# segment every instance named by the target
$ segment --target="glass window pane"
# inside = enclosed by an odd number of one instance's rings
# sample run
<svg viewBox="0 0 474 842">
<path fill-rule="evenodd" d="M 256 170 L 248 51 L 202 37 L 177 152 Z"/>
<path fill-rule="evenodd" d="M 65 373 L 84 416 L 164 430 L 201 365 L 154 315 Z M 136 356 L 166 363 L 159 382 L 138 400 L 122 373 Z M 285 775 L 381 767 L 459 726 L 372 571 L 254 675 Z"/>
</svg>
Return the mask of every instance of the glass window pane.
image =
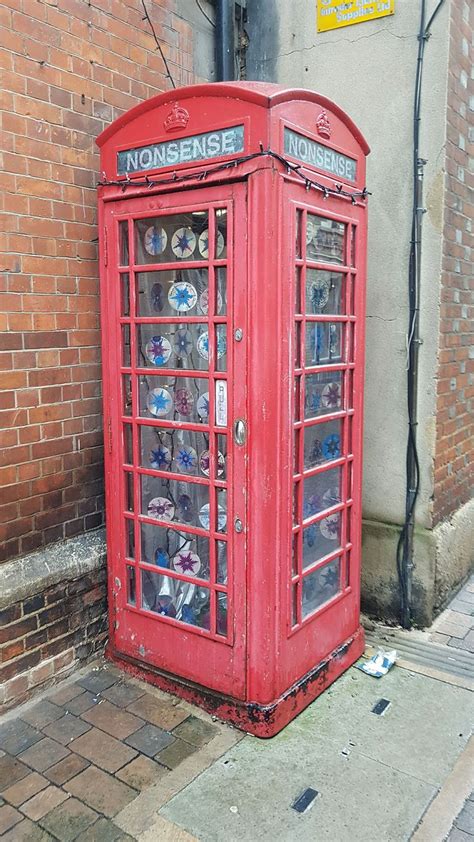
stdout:
<svg viewBox="0 0 474 842">
<path fill-rule="evenodd" d="M 179 324 L 142 324 L 137 326 L 137 365 L 142 368 L 160 369 L 208 370 L 208 354 L 202 352 L 203 337 L 208 338 L 208 328 L 206 324 Z"/>
<path fill-rule="evenodd" d="M 131 358 L 130 335 L 130 324 L 122 325 L 122 365 L 125 367 L 131 367 Z"/>
<path fill-rule="evenodd" d="M 324 314 L 327 315 L 337 315 L 344 312 L 344 304 L 343 297 L 344 283 L 343 285 L 344 276 L 340 273 L 322 271 L 308 268 L 306 274 L 306 313 L 310 315 Z"/>
<path fill-rule="evenodd" d="M 127 566 L 127 602 L 131 605 L 136 606 L 136 593 L 135 572 L 135 568 Z"/>
<path fill-rule="evenodd" d="M 120 265 L 124 266 L 128 265 L 129 261 L 129 254 L 128 231 L 128 221 L 124 220 L 119 223 L 119 255 Z"/>
<path fill-rule="evenodd" d="M 132 424 L 124 424 L 123 427 L 124 458 L 124 463 L 127 464 L 133 465 L 133 443 Z"/>
<path fill-rule="evenodd" d="M 180 429 L 161 428 L 157 426 L 139 425 L 140 453 L 140 463 L 143 467 L 156 470 L 195 475 L 208 476 L 202 468 L 208 466 L 209 442 L 209 436 L 204 433 Z"/>
<path fill-rule="evenodd" d="M 217 583 L 222 584 L 227 584 L 227 573 L 228 569 L 227 560 L 227 542 L 219 541 L 216 544 L 217 572 Z"/>
<path fill-rule="evenodd" d="M 218 592 L 216 593 L 217 609 L 217 634 L 224 636 L 226 636 L 228 631 L 228 622 L 227 599 L 227 593 Z"/>
<path fill-rule="evenodd" d="M 186 624 L 209 630 L 210 626 L 210 592 L 208 588 L 193 584 L 161 574 L 146 570 L 142 570 L 142 608 L 176 619 Z"/>
<path fill-rule="evenodd" d="M 121 295 L 121 316 L 130 316 L 130 298 L 129 277 L 129 273 L 123 273 L 120 275 Z"/>
<path fill-rule="evenodd" d="M 307 470 L 325 462 L 337 459 L 342 455 L 343 444 L 342 441 L 342 424 L 341 419 L 337 420 L 315 425 L 304 429 L 304 469 Z"/>
<path fill-rule="evenodd" d="M 215 369 L 218 371 L 226 371 L 227 367 L 227 329 L 226 325 L 216 325 L 216 348 L 214 356 L 215 360 Z"/>
<path fill-rule="evenodd" d="M 154 519 L 164 522 L 178 522 L 209 530 L 209 486 L 163 477 L 141 475 L 141 484 L 142 514 Z"/>
<path fill-rule="evenodd" d="M 314 215 L 308 214 L 307 218 L 306 239 L 306 255 L 308 260 L 313 260 L 326 263 L 333 263 L 344 264 L 344 241 L 345 225 L 340 222 Z"/>
<path fill-rule="evenodd" d="M 133 474 L 128 471 L 124 473 L 125 497 L 125 509 L 129 511 L 134 511 L 134 493 Z"/>
<path fill-rule="evenodd" d="M 127 518 L 125 521 L 125 553 L 128 558 L 133 559 L 135 558 L 135 551 L 134 528 L 134 520 Z"/>
<path fill-rule="evenodd" d="M 322 605 L 337 594 L 340 590 L 340 558 L 338 557 L 324 566 L 313 572 L 308 574 L 303 580 L 302 585 L 302 613 L 304 618 L 313 612 Z"/>
<path fill-rule="evenodd" d="M 170 569 L 179 574 L 206 580 L 210 578 L 209 555 L 209 539 L 199 536 L 192 535 L 180 530 L 141 523 L 141 547 L 142 561 L 153 564 L 162 569 Z"/>
<path fill-rule="evenodd" d="M 124 415 L 131 416 L 132 414 L 132 394 L 131 379 L 131 375 L 122 375 L 122 410 Z"/>
<path fill-rule="evenodd" d="M 168 263 L 186 260 L 203 260 L 208 258 L 208 223 L 208 214 L 204 211 L 194 211 L 189 213 L 166 216 L 160 216 L 141 219 L 135 221 L 135 239 L 136 263 L 140 264 L 153 263 Z"/>
<path fill-rule="evenodd" d="M 178 421 L 208 424 L 209 416 L 209 387 L 207 379 L 201 378 L 172 377 L 168 378 L 142 375 L 139 379 L 139 395 L 140 415 L 148 418 L 172 420 Z"/>
<path fill-rule="evenodd" d="M 343 345 L 342 341 L 343 331 L 343 327 L 341 323 L 315 322 L 306 322 L 305 360 L 306 366 L 311 366 L 336 363 L 343 361 Z"/>
<path fill-rule="evenodd" d="M 215 314 L 220 315 L 226 314 L 227 310 L 227 269 L 224 267 L 218 267 L 216 271 L 216 297 Z"/>
<path fill-rule="evenodd" d="M 303 529 L 303 569 L 306 569 L 318 560 L 340 548 L 341 540 L 341 528 L 342 514 L 337 512 Z"/>
<path fill-rule="evenodd" d="M 136 287 L 137 317 L 164 317 L 173 318 L 198 316 L 202 315 L 207 317 L 209 310 L 209 277 L 207 268 L 201 268 L 142 272 L 136 273 Z M 224 305 L 224 301 L 220 299 L 221 309 Z"/>
<path fill-rule="evenodd" d="M 335 505 L 341 502 L 342 474 L 342 469 L 340 467 L 327 470 L 313 476 L 304 478 L 303 514 L 304 520 Z"/>
<path fill-rule="evenodd" d="M 223 208 L 216 210 L 216 217 L 217 229 L 215 245 L 215 257 L 218 259 L 223 259 L 227 258 L 227 217 L 228 219 L 227 209 Z"/>
<path fill-rule="evenodd" d="M 343 387 L 343 374 L 340 370 L 335 372 L 325 372 L 318 374 L 308 374 L 305 378 L 305 419 L 309 419 L 332 413 L 339 411 L 343 408 L 343 399 L 342 395 Z"/>
</svg>

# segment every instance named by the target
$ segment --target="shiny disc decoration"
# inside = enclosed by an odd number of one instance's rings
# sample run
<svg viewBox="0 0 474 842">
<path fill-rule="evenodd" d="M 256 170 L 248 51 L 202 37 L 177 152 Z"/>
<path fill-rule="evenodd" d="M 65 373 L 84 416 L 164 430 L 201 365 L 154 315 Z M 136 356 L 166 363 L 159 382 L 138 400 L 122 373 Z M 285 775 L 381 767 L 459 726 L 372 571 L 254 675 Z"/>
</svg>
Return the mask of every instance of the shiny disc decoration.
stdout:
<svg viewBox="0 0 474 842">
<path fill-rule="evenodd" d="M 339 383 L 332 382 L 326 385 L 322 390 L 321 399 L 322 405 L 326 408 L 331 408 L 338 409 L 341 405 L 341 388 Z"/>
<path fill-rule="evenodd" d="M 206 450 L 201 453 L 199 460 L 200 469 L 204 475 L 209 476 L 210 466 L 210 454 L 209 450 Z M 225 465 L 225 459 L 222 453 L 219 450 L 217 453 L 217 460 L 218 464 L 217 471 L 217 475 L 220 476 L 224 473 Z"/>
<path fill-rule="evenodd" d="M 190 258 L 194 253 L 196 246 L 196 236 L 190 227 L 184 227 L 175 231 L 172 237 L 171 246 L 173 252 L 175 256 L 181 259 Z"/>
<path fill-rule="evenodd" d="M 204 420 L 209 417 L 209 393 L 205 391 L 199 398 L 196 406 L 197 412 L 200 418 Z"/>
<path fill-rule="evenodd" d="M 172 521 L 175 513 L 175 508 L 172 502 L 166 498 L 162 497 L 156 497 L 151 500 L 148 505 L 148 516 L 154 518 L 167 522 Z"/>
<path fill-rule="evenodd" d="M 312 312 L 321 312 L 328 303 L 330 292 L 330 280 L 318 279 L 320 280 L 310 283 L 307 294 L 307 310 L 308 312 L 310 306 Z"/>
<path fill-rule="evenodd" d="M 148 393 L 146 401 L 148 410 L 153 416 L 162 417 L 170 413 L 173 406 L 173 400 L 170 394 L 166 389 L 160 388 L 155 388 Z"/>
<path fill-rule="evenodd" d="M 320 529 L 321 533 L 326 539 L 331 540 L 337 540 L 339 536 L 339 529 L 340 517 L 339 512 L 324 519 L 320 523 Z"/>
<path fill-rule="evenodd" d="M 187 282 L 176 282 L 178 283 L 173 283 L 168 293 L 168 300 L 171 306 L 174 309 L 182 313 L 190 311 L 196 304 L 197 300 L 197 293 L 195 287 L 191 284 Z"/>
<path fill-rule="evenodd" d="M 153 336 L 146 344 L 145 349 L 145 353 L 148 360 L 155 365 L 160 366 L 164 366 L 168 360 L 171 354 L 171 345 L 167 338 L 163 336 Z"/>
<path fill-rule="evenodd" d="M 167 245 L 167 235 L 164 228 L 157 226 L 151 226 L 145 231 L 144 238 L 144 247 L 148 254 L 155 256 L 162 254 L 165 250 Z"/>
<path fill-rule="evenodd" d="M 180 358 L 186 358 L 191 352 L 193 347 L 192 336 L 189 330 L 182 329 L 175 332 L 174 343 L 174 348 L 176 355 Z"/>
<path fill-rule="evenodd" d="M 199 297 L 199 309 L 204 315 L 208 315 L 209 307 L 209 290 L 205 289 Z M 220 293 L 221 292 L 217 292 L 217 312 L 219 313 L 222 308 L 222 297 Z"/>
<path fill-rule="evenodd" d="M 171 463 L 171 454 L 169 449 L 161 444 L 159 446 L 151 451 L 149 456 L 150 462 L 151 467 L 157 470 L 167 470 L 167 469 Z"/>
<path fill-rule="evenodd" d="M 208 502 L 201 507 L 198 514 L 199 520 L 201 524 L 204 529 L 209 530 L 210 526 L 210 507 Z M 218 530 L 223 531 L 226 525 L 227 515 L 225 510 L 222 506 L 218 505 Z"/>
<path fill-rule="evenodd" d="M 208 259 L 209 255 L 209 232 L 206 228 L 200 235 L 198 241 L 198 247 L 200 255 L 205 259 Z M 216 257 L 220 257 L 224 249 L 225 243 L 223 235 L 221 231 L 217 231 L 216 252 Z"/>
<path fill-rule="evenodd" d="M 190 390 L 184 388 L 175 389 L 175 407 L 178 413 L 183 416 L 187 416 L 191 415 L 194 402 L 194 396 Z"/>
<path fill-rule="evenodd" d="M 209 335 L 207 331 L 200 335 L 197 341 L 197 349 L 200 356 L 205 360 L 209 360 Z M 225 336 L 221 333 L 217 333 L 217 358 L 220 359 L 226 352 L 226 341 Z"/>
<path fill-rule="evenodd" d="M 340 437 L 337 433 L 332 433 L 325 437 L 322 443 L 322 450 L 324 458 L 328 460 L 334 459 L 338 458 L 341 454 L 340 443 Z"/>
<path fill-rule="evenodd" d="M 172 560 L 173 566 L 176 572 L 191 576 L 196 576 L 201 568 L 201 560 L 197 554 L 189 550 L 188 551 L 182 550 L 174 556 Z"/>
<path fill-rule="evenodd" d="M 177 448 L 175 455 L 175 459 L 179 472 L 188 473 L 194 471 L 197 466 L 198 459 L 196 451 L 192 447 L 184 446 L 184 445 Z"/>
</svg>

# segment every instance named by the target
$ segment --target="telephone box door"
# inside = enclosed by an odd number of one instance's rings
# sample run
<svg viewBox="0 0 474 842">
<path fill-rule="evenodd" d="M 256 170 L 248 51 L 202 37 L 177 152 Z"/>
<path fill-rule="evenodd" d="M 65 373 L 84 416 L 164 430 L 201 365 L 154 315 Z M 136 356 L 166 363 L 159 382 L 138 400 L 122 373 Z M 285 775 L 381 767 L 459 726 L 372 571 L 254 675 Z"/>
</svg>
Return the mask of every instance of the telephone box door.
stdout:
<svg viewBox="0 0 474 842">
<path fill-rule="evenodd" d="M 104 377 L 107 393 L 105 426 L 109 437 L 107 479 L 111 604 L 111 643 L 115 652 L 238 698 L 245 698 L 245 645 L 246 443 L 244 435 L 233 436 L 236 419 L 245 421 L 246 343 L 246 277 L 245 184 L 110 202 L 105 209 L 106 248 L 103 291 Z"/>
</svg>

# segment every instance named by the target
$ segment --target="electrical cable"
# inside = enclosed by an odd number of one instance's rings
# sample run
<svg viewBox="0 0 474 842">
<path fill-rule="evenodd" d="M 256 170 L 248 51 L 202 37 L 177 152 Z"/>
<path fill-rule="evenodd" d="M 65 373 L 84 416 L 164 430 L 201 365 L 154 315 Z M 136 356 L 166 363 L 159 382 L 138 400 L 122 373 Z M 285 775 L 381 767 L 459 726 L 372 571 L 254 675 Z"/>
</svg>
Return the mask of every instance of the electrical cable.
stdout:
<svg viewBox="0 0 474 842">
<path fill-rule="evenodd" d="M 166 75 L 169 79 L 173 88 L 175 89 L 176 85 L 174 80 L 171 74 L 168 63 L 165 56 L 160 42 L 156 34 L 154 26 L 147 9 L 145 2 L 145 0 L 141 0 L 141 1 L 145 15 L 143 20 L 147 20 L 151 29 L 154 39 L 156 43 L 165 67 L 166 71 Z"/>
<path fill-rule="evenodd" d="M 407 338 L 407 394 L 408 434 L 406 452 L 406 472 L 405 517 L 397 545 L 396 557 L 400 591 L 400 614 L 401 623 L 404 628 L 411 628 L 411 571 L 413 567 L 413 544 L 414 512 L 420 489 L 420 468 L 416 437 L 416 413 L 418 353 L 419 340 L 418 335 L 420 305 L 419 298 L 419 274 L 421 255 L 421 243 L 420 214 L 424 212 L 421 206 L 420 178 L 425 162 L 419 157 L 421 112 L 421 99 L 424 55 L 426 43 L 431 34 L 430 29 L 445 0 L 440 0 L 426 25 L 426 0 L 421 0 L 420 26 L 418 36 L 418 50 L 414 94 L 413 117 L 413 199 L 410 248 L 408 267 L 408 285 L 409 319 Z"/>
<path fill-rule="evenodd" d="M 200 3 L 200 0 L 195 0 L 196 4 L 203 15 L 211 25 L 214 29 L 215 27 L 215 22 L 213 21 L 202 7 Z"/>
<path fill-rule="evenodd" d="M 334 188 L 326 186 L 302 173 L 300 164 L 296 164 L 287 160 L 279 154 L 269 149 L 264 151 L 262 144 L 260 151 L 236 158 L 224 163 L 209 167 L 204 170 L 179 175 L 174 172 L 170 176 L 159 179 L 153 179 L 148 176 L 140 179 L 133 179 L 127 174 L 125 178 L 114 180 L 107 179 L 103 173 L 103 179 L 98 182 L 98 186 L 119 186 L 124 193 L 128 187 L 144 187 L 151 188 L 170 184 L 174 184 L 191 181 L 203 181 L 209 176 L 219 172 L 235 168 L 242 164 L 261 157 L 271 157 L 285 167 L 288 175 L 293 174 L 302 179 L 307 190 L 315 189 L 323 193 L 323 198 L 334 196 L 350 199 L 353 205 L 357 203 L 356 199 L 366 200 L 370 193 L 365 186 L 361 191 L 350 191 L 343 189 L 342 184 L 336 183 Z"/>
</svg>

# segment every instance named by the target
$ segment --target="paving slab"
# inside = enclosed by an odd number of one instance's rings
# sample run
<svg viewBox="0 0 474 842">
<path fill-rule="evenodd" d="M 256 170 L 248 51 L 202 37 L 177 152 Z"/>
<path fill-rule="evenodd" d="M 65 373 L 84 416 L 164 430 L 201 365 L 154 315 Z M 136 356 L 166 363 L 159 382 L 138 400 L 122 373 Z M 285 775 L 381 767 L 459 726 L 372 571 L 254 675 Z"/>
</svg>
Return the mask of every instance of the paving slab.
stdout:
<svg viewBox="0 0 474 842">
<path fill-rule="evenodd" d="M 45 775 L 50 781 L 59 786 L 63 785 L 67 781 L 89 766 L 89 761 L 72 752 L 69 756 L 45 771 Z"/>
<path fill-rule="evenodd" d="M 0 792 L 1 792 L 10 786 L 28 775 L 31 771 L 28 767 L 19 760 L 8 755 L 0 756 Z"/>
<path fill-rule="evenodd" d="M 66 790 L 93 809 L 110 818 L 114 816 L 136 797 L 137 793 L 127 785 L 94 766 L 91 766 L 64 785 Z"/>
<path fill-rule="evenodd" d="M 46 831 L 26 818 L 22 818 L 24 819 L 18 824 L 17 824 L 9 831 L 2 836 L 3 842 L 56 842 L 52 836 Z"/>
<path fill-rule="evenodd" d="M 101 694 L 94 694 L 89 691 L 84 691 L 63 705 L 67 712 L 78 716 L 87 711 L 92 707 L 100 702 L 102 697 Z"/>
<path fill-rule="evenodd" d="M 10 805 L 6 804 L 0 807 L 0 836 L 8 831 L 21 821 L 23 815 Z"/>
<path fill-rule="evenodd" d="M 70 713 L 66 713 L 62 718 L 55 721 L 48 725 L 43 730 L 46 735 L 59 742 L 63 745 L 67 745 L 75 739 L 90 730 L 91 725 Z"/>
<path fill-rule="evenodd" d="M 58 719 L 64 716 L 64 710 L 59 706 L 54 704 L 48 700 L 44 699 L 27 710 L 22 712 L 21 719 L 25 721 L 36 729 L 41 729 Z"/>
<path fill-rule="evenodd" d="M 3 798 L 16 808 L 45 788 L 49 785 L 49 781 L 34 771 L 20 781 L 15 783 L 3 792 Z"/>
<path fill-rule="evenodd" d="M 61 842 L 72 842 L 78 835 L 81 832 L 94 823 L 99 817 L 97 813 L 75 798 L 70 798 L 45 816 L 40 822 L 41 827 L 52 834 Z"/>
<path fill-rule="evenodd" d="M 119 707 L 126 707 L 131 704 L 146 693 L 144 688 L 130 683 L 123 680 L 103 691 L 101 695 L 106 699 Z"/>
<path fill-rule="evenodd" d="M 4 751 L 11 755 L 16 756 L 20 754 L 33 745 L 41 740 L 43 735 L 35 728 L 20 719 L 13 719 L 0 726 L 0 748 Z"/>
<path fill-rule="evenodd" d="M 70 743 L 69 746 L 72 750 L 94 763 L 105 770 L 113 773 L 126 764 L 136 756 L 137 752 L 133 749 L 100 730 L 92 727 L 88 732 Z"/>
<path fill-rule="evenodd" d="M 125 740 L 127 744 L 149 757 L 153 757 L 162 749 L 169 745 L 174 741 L 174 737 L 169 732 L 150 724 L 146 724 Z"/>
<path fill-rule="evenodd" d="M 82 714 L 82 719 L 96 727 L 101 729 L 117 739 L 122 740 L 129 736 L 140 728 L 145 724 L 143 720 L 106 700 L 105 700 Z"/>
<path fill-rule="evenodd" d="M 186 711 L 172 703 L 172 699 L 166 700 L 159 699 L 152 695 L 147 693 L 133 703 L 128 705 L 128 710 L 137 716 L 164 730 L 170 731 L 186 719 L 189 715 Z"/>
<path fill-rule="evenodd" d="M 30 766 L 38 772 L 42 772 L 69 755 L 69 750 L 62 745 L 47 737 L 38 742 L 21 755 L 19 759 Z"/>
<path fill-rule="evenodd" d="M 402 842 L 408 838 L 467 742 L 472 708 L 472 695 L 469 691 L 395 668 L 386 676 L 378 681 L 352 668 L 278 735 L 269 741 L 248 736 L 165 805 L 159 813 L 205 842 L 229 841 L 254 842 L 257 828 L 259 842 L 329 839 L 339 842 Z M 309 786 L 321 793 L 307 813 L 297 814 L 290 805 Z M 382 696 L 392 702 L 384 716 L 376 716 L 371 709 Z"/>
<path fill-rule="evenodd" d="M 112 670 L 104 668 L 100 668 L 91 671 L 81 678 L 76 682 L 79 686 L 95 694 L 100 693 L 104 690 L 110 687 L 118 681 L 118 675 Z"/>
<path fill-rule="evenodd" d="M 76 838 L 75 842 L 133 842 L 133 837 L 126 834 L 111 821 L 102 817 L 96 823 L 92 825 L 84 831 Z"/>
<path fill-rule="evenodd" d="M 172 769 L 176 768 L 183 760 L 198 750 L 197 747 L 180 739 L 176 739 L 172 744 L 165 748 L 156 755 L 156 760 L 159 762 Z"/>
<path fill-rule="evenodd" d="M 147 757 L 140 755 L 116 773 L 117 778 L 140 792 L 167 774 L 168 769 Z"/>
<path fill-rule="evenodd" d="M 189 716 L 184 722 L 174 729 L 173 734 L 197 747 L 203 746 L 213 738 L 217 733 L 217 728 L 201 719 L 194 716 Z"/>
<path fill-rule="evenodd" d="M 35 822 L 42 818 L 70 796 L 61 789 L 51 784 L 48 788 L 38 793 L 21 806 L 21 812 L 25 814 L 28 818 Z"/>
</svg>

